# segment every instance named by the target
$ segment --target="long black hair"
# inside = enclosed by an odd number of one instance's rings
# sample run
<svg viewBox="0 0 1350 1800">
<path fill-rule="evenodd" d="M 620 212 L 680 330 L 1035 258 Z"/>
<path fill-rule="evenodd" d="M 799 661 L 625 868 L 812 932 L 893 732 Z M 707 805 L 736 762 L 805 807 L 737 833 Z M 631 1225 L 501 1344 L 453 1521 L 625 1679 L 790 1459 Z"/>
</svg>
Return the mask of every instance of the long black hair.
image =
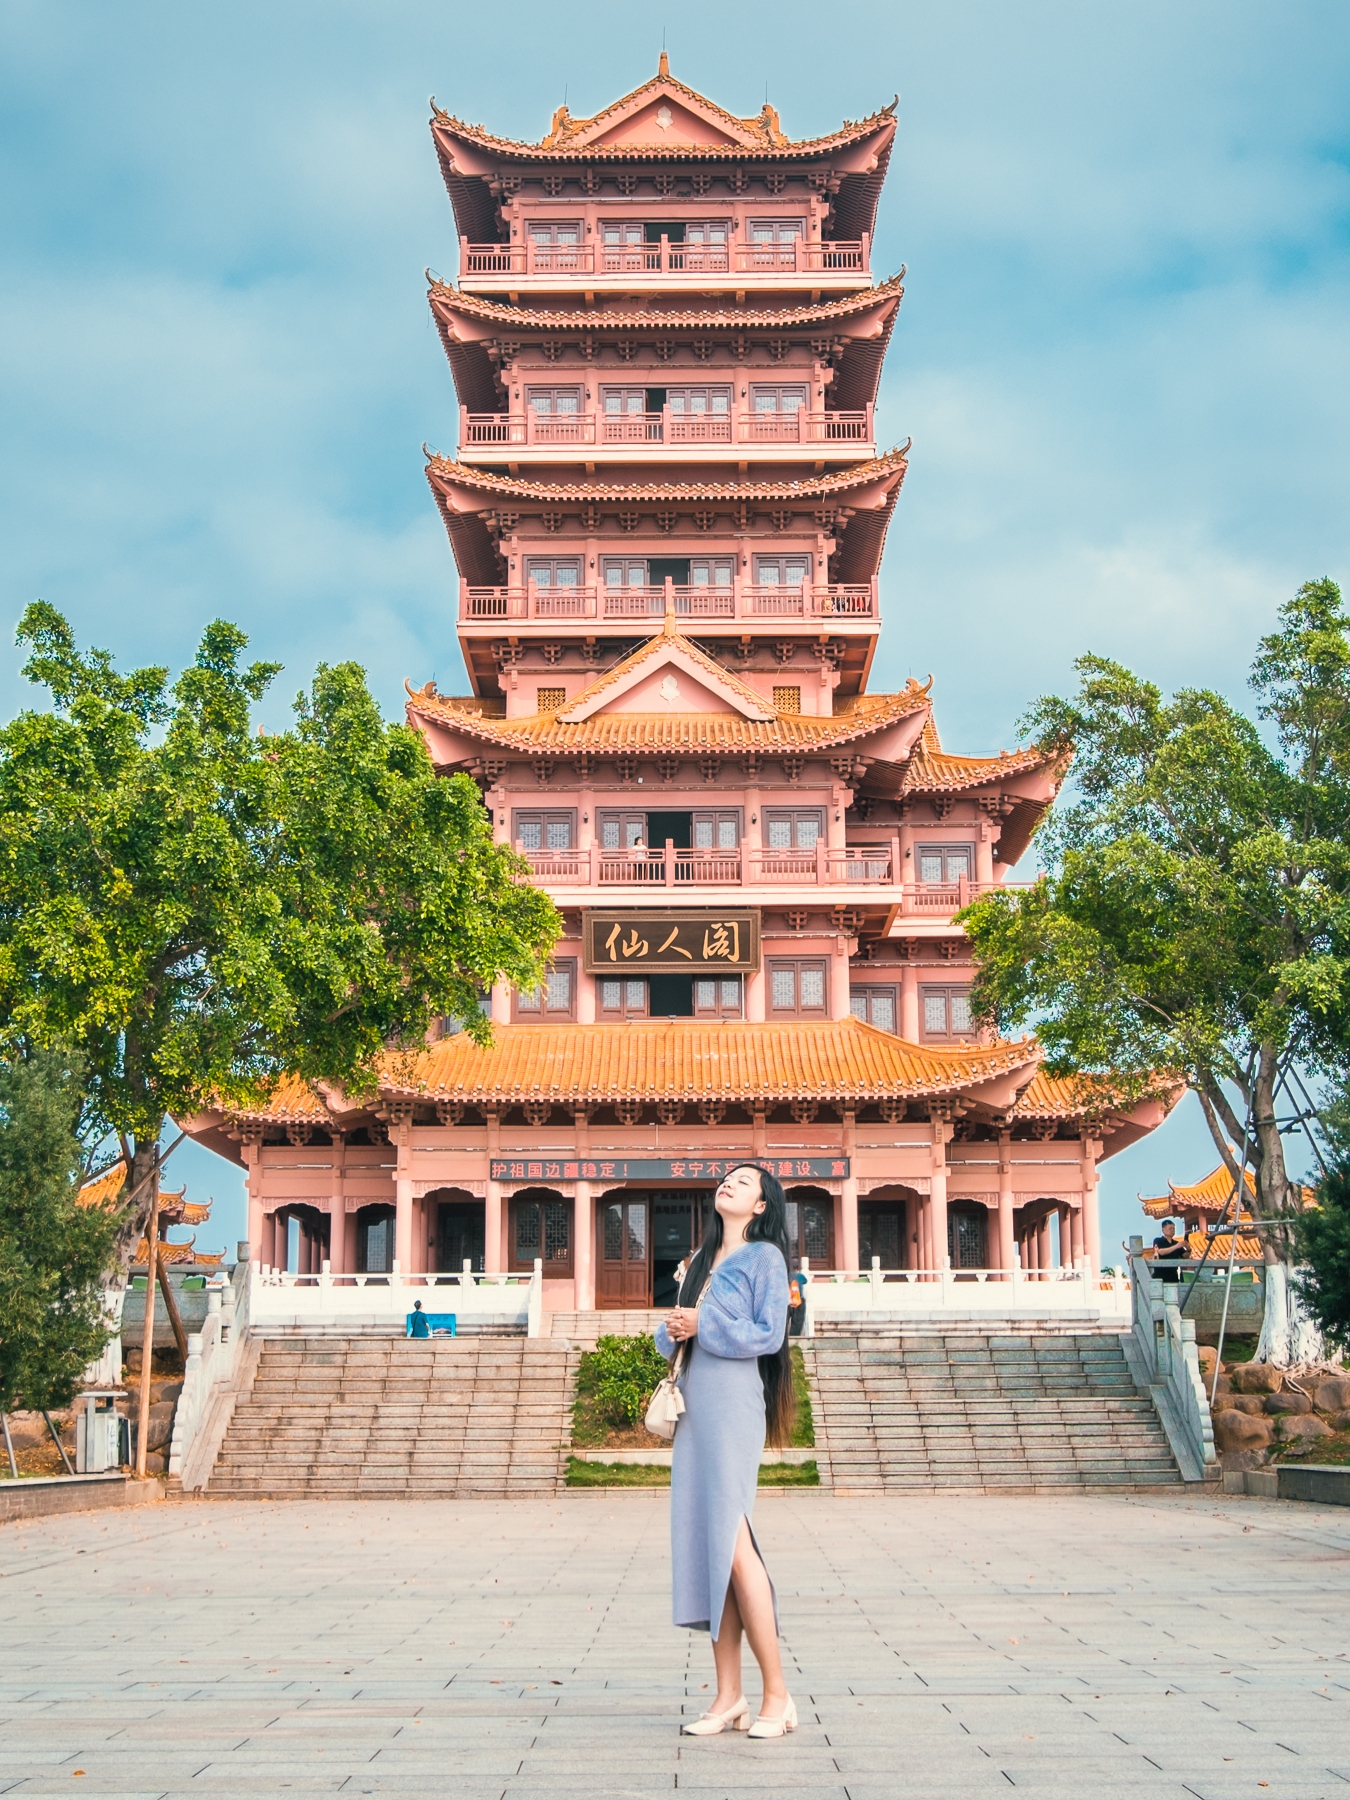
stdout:
<svg viewBox="0 0 1350 1800">
<path fill-rule="evenodd" d="M 785 1318 L 783 1341 L 777 1351 L 758 1357 L 766 1409 L 766 1442 L 780 1448 L 788 1444 L 795 1421 L 796 1406 L 787 1322 Z M 776 1245 L 790 1270 L 786 1217 L 786 1197 L 780 1181 L 767 1169 L 752 1161 L 729 1167 L 727 1175 L 742 1167 L 757 1170 L 764 1210 L 752 1216 L 745 1230 L 746 1242 L 764 1241 Z M 696 1305 L 707 1283 L 715 1259 L 723 1244 L 723 1220 L 715 1206 L 700 1247 L 691 1260 L 679 1292 L 679 1305 L 686 1308 Z"/>
</svg>

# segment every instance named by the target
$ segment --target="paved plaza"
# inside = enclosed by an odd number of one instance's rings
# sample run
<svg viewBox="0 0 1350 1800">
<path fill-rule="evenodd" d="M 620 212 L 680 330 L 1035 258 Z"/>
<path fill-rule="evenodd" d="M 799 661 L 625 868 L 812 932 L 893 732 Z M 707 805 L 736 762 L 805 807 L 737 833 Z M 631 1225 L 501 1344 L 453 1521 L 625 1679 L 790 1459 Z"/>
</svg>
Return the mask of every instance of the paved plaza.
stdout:
<svg viewBox="0 0 1350 1800">
<path fill-rule="evenodd" d="M 72 1516 L 0 1528 L 0 1793 L 98 1796 L 448 1795 L 460 1800 L 557 1796 L 800 1794 L 866 1800 L 895 1796 L 1198 1796 L 1198 1800 L 1350 1798 L 1350 1515 L 1335 1508 L 1177 1496 L 836 1499 L 811 1491 L 761 1500 L 757 1527 L 780 1592 L 788 1666 L 803 1725 L 788 1741 L 681 1740 L 678 1725 L 707 1704 L 708 1640 L 668 1626 L 667 1496 L 640 1493 L 507 1502 L 293 1503 L 197 1502 Z"/>
</svg>

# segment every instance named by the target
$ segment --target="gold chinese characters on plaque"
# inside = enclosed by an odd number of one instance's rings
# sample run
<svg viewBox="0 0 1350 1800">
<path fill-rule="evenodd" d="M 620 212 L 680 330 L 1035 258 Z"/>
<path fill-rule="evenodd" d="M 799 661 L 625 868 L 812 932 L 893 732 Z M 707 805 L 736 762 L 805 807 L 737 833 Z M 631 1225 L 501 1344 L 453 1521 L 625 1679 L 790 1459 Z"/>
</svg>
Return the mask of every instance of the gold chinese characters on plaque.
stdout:
<svg viewBox="0 0 1350 1800">
<path fill-rule="evenodd" d="M 583 929 L 586 971 L 597 973 L 636 968 L 660 971 L 756 971 L 760 964 L 759 915 L 755 909 L 712 912 L 685 910 L 658 911 L 606 909 L 585 912 Z"/>
</svg>

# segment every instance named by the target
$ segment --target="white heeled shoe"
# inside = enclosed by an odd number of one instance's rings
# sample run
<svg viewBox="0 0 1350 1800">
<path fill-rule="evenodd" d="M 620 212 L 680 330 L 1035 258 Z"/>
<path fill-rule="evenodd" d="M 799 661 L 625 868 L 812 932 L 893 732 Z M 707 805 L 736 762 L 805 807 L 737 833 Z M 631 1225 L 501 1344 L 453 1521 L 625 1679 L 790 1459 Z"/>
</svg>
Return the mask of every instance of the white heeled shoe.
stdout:
<svg viewBox="0 0 1350 1800">
<path fill-rule="evenodd" d="M 783 1736 L 797 1728 L 798 1718 L 794 1701 L 788 1696 L 783 1711 L 778 1717 L 766 1718 L 762 1713 L 749 1727 L 748 1736 L 753 1739 L 769 1739 Z"/>
<path fill-rule="evenodd" d="M 710 1711 L 705 1713 L 698 1719 L 683 1726 L 683 1735 L 703 1736 L 720 1734 L 730 1726 L 739 1731 L 750 1730 L 750 1716 L 748 1703 L 743 1695 L 731 1708 L 723 1712 Z"/>
</svg>

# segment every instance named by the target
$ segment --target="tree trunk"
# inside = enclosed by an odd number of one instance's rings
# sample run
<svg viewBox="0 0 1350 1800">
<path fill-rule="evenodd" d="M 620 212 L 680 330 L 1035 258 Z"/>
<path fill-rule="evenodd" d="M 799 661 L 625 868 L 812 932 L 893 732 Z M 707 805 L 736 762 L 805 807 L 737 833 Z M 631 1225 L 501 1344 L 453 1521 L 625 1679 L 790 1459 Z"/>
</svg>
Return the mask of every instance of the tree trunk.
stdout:
<svg viewBox="0 0 1350 1800">
<path fill-rule="evenodd" d="M 1283 1368 L 1320 1363 L 1326 1359 L 1326 1347 L 1320 1330 L 1304 1309 L 1296 1278 L 1301 1271 L 1289 1261 L 1268 1261 L 1263 1271 L 1265 1291 L 1263 1324 L 1255 1359 Z"/>
<path fill-rule="evenodd" d="M 1211 1078 L 1200 1087 L 1207 1123 L 1223 1161 L 1238 1180 L 1228 1133 L 1236 1125 L 1245 1126 L 1249 1145 L 1247 1161 L 1255 1187 L 1254 1219 L 1262 1222 L 1259 1232 L 1262 1247 L 1264 1300 L 1262 1329 L 1256 1357 L 1280 1367 L 1323 1360 L 1325 1350 L 1321 1334 L 1303 1309 L 1294 1278 L 1292 1222 L 1295 1210 L 1276 1114 L 1276 1092 L 1279 1080 L 1279 1055 L 1274 1045 L 1260 1045 L 1250 1090 L 1244 1094 L 1248 1117 L 1236 1122 L 1218 1081 Z"/>
<path fill-rule="evenodd" d="M 155 1168 L 159 1150 L 159 1138 L 139 1137 L 134 1139 L 124 1193 L 131 1198 L 120 1223 L 113 1250 L 112 1268 L 125 1280 L 140 1241 L 145 1234 L 153 1202 L 150 1177 Z"/>
</svg>

